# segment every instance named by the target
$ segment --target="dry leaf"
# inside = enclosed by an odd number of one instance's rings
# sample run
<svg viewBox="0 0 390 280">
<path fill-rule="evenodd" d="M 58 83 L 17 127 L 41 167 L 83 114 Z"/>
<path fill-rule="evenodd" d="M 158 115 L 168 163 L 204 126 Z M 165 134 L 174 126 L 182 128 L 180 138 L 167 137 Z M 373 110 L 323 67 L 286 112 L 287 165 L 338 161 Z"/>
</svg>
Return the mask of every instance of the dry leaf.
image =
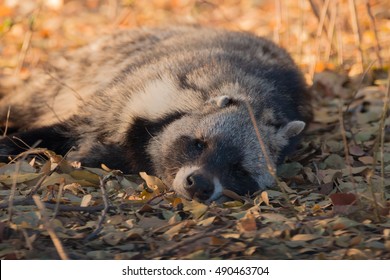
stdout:
<svg viewBox="0 0 390 280">
<path fill-rule="evenodd" d="M 238 230 L 241 232 L 247 232 L 254 231 L 257 229 L 256 220 L 255 216 L 252 213 L 248 212 L 245 216 L 238 221 L 237 226 Z"/>
</svg>

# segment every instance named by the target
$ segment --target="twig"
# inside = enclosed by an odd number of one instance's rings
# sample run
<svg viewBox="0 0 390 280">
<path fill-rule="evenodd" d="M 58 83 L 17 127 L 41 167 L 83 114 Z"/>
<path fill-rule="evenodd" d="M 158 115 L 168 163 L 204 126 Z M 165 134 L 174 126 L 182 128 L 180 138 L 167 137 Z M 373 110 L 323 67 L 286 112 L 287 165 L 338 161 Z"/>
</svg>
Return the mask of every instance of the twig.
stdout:
<svg viewBox="0 0 390 280">
<path fill-rule="evenodd" d="M 180 242 L 172 244 L 173 245 L 163 246 L 163 248 L 158 250 L 147 256 L 149 260 L 150 259 L 154 259 L 155 258 L 164 256 L 166 254 L 172 254 L 173 251 L 186 246 L 198 240 L 203 238 L 216 236 L 216 232 L 208 233 L 200 232 Z"/>
<path fill-rule="evenodd" d="M 26 229 L 22 228 L 21 227 L 21 231 L 23 235 L 23 236 L 25 239 L 26 243 L 26 247 L 31 251 L 33 250 L 33 248 L 31 240 L 30 240 Z"/>
<path fill-rule="evenodd" d="M 34 186 L 31 190 L 27 197 L 30 198 L 38 191 L 42 184 L 48 176 L 48 174 L 44 174 Z"/>
<path fill-rule="evenodd" d="M 25 35 L 24 40 L 22 46 L 21 52 L 20 52 L 18 64 L 16 68 L 15 69 L 15 75 L 19 74 L 23 66 L 26 56 L 27 52 L 29 48 L 33 33 L 30 27 L 29 29 Z"/>
<path fill-rule="evenodd" d="M 57 215 L 59 210 L 60 202 L 62 196 L 63 190 L 65 183 L 65 181 L 62 177 L 61 182 L 59 186 L 59 190 L 57 196 L 55 207 L 52 219 L 53 221 Z"/>
<path fill-rule="evenodd" d="M 329 6 L 330 0 L 325 0 L 324 6 L 322 7 L 320 16 L 319 23 L 316 34 L 316 38 L 315 49 L 316 54 L 313 59 L 310 67 L 310 71 L 309 74 L 312 80 L 313 80 L 314 75 L 317 62 L 320 52 L 320 41 L 322 33 L 322 32 L 324 29 L 324 25 L 325 19 Z"/>
<path fill-rule="evenodd" d="M 375 61 L 372 61 L 368 66 L 364 72 L 363 73 L 356 89 L 352 98 L 351 98 L 350 102 L 348 102 L 345 112 L 348 112 L 351 105 L 356 98 L 356 97 L 359 92 L 359 91 L 362 87 L 364 80 L 366 77 L 369 71 L 372 67 L 374 65 Z"/>
<path fill-rule="evenodd" d="M 18 161 L 15 166 L 15 171 L 13 179 L 13 182 L 11 187 L 11 191 L 10 195 L 8 199 L 8 221 L 11 222 L 12 220 L 12 219 L 14 200 L 15 192 L 16 194 L 17 179 L 20 169 L 21 162 L 26 158 L 29 153 L 26 153 L 29 151 L 25 152 L 24 153 L 21 158 L 21 161 Z M 33 147 L 34 150 L 34 146 L 37 144 L 34 144 Z"/>
<path fill-rule="evenodd" d="M 344 124 L 344 119 L 343 115 L 342 104 L 340 104 L 339 109 L 339 121 L 341 134 L 343 142 L 345 158 L 345 162 L 347 163 L 348 167 L 347 167 L 352 184 L 356 197 L 358 197 L 357 194 L 357 190 L 356 183 L 355 179 L 353 175 L 351 163 L 349 155 L 349 149 L 347 139 L 346 132 Z"/>
<path fill-rule="evenodd" d="M 254 127 L 256 135 L 266 162 L 266 167 L 267 165 L 268 170 L 272 176 L 276 179 L 277 179 L 276 172 L 276 170 L 269 157 L 268 152 L 266 149 L 265 144 L 263 140 L 260 132 L 257 125 L 257 121 L 256 120 L 251 106 L 247 100 L 246 103 L 245 101 L 249 113 L 252 124 Z"/>
<path fill-rule="evenodd" d="M 382 114 L 380 121 L 379 131 L 380 139 L 380 153 L 381 167 L 380 165 L 381 171 L 381 189 L 384 194 L 385 187 L 384 184 L 385 169 L 384 171 L 384 148 L 385 142 L 384 144 L 385 138 L 385 122 L 387 117 L 388 117 L 390 98 L 390 69 L 388 72 L 388 80 L 387 91 L 384 99 L 384 103 L 383 107 Z"/>
<path fill-rule="evenodd" d="M 57 251 L 57 252 L 62 260 L 67 260 L 69 259 L 64 249 L 60 240 L 52 227 L 52 226 L 48 218 L 46 213 L 44 204 L 41 202 L 38 195 L 35 195 L 32 197 L 39 210 L 41 214 L 42 219 L 44 223 L 44 225 Z"/>
<path fill-rule="evenodd" d="M 28 148 L 25 148 L 16 144 L 16 142 L 12 140 L 11 141 L 21 149 L 28 149 L 25 151 L 20 153 L 13 158 L 9 163 L 17 162 L 15 161 L 21 158 L 21 160 L 24 160 L 28 155 L 33 154 L 37 154 L 41 159 L 45 159 L 39 154 L 44 153 L 48 150 L 45 148 L 34 148 L 40 144 L 40 141 L 38 141 L 32 146 L 27 145 L 26 143 L 19 138 L 14 136 L 12 138 L 22 142 L 25 146 L 26 144 Z M 7 137 L 10 139 L 8 136 Z"/>
<path fill-rule="evenodd" d="M 313 161 L 312 163 L 316 172 L 315 175 L 315 177 L 317 180 L 318 185 L 321 185 L 321 182 L 319 178 L 319 170 L 317 164 Z"/>
<path fill-rule="evenodd" d="M 329 33 L 333 33 L 333 31 L 328 31 L 326 24 L 323 24 L 323 30 L 326 35 L 325 37 L 327 41 L 329 48 L 333 48 L 332 47 L 336 48 L 338 46 L 334 46 L 334 43 L 332 39 L 332 35 Z M 321 15 L 317 6 L 314 2 L 313 0 L 309 0 L 310 5 L 313 12 L 318 21 L 319 25 L 321 21 Z M 330 18 L 330 21 L 332 21 L 332 14 L 329 14 L 329 11 L 326 11 L 326 12 L 324 20 L 325 22 L 327 18 Z M 333 1 L 335 5 L 335 7 L 338 7 L 338 2 L 340 1 Z M 332 25 L 332 24 L 331 22 L 330 25 Z M 332 28 L 332 26 L 331 26 L 331 30 Z"/>
<path fill-rule="evenodd" d="M 103 227 L 103 223 L 109 209 L 109 204 L 107 194 L 105 189 L 106 183 L 108 180 L 112 178 L 112 175 L 110 174 L 106 176 L 105 176 L 102 178 L 100 178 L 100 189 L 101 189 L 104 206 L 101 216 L 100 216 L 98 224 L 95 230 L 85 238 L 85 241 L 88 241 L 93 239 L 99 234 Z"/>
<path fill-rule="evenodd" d="M 5 126 L 3 134 L 3 137 L 6 137 L 9 125 L 9 120 L 10 116 L 11 106 L 9 106 L 8 109 L 7 113 Z"/>
<path fill-rule="evenodd" d="M 372 176 L 374 172 L 376 166 L 376 162 L 374 158 L 374 160 L 373 167 L 371 171 L 372 172 L 368 172 L 366 179 L 368 183 L 368 188 L 371 194 L 373 201 L 373 205 L 374 213 L 376 218 L 376 222 L 380 222 L 381 220 L 379 212 L 379 206 L 375 193 L 372 183 Z"/>
<path fill-rule="evenodd" d="M 385 174 L 384 165 L 384 154 L 385 126 L 385 122 L 388 115 L 390 98 L 390 69 L 388 72 L 388 79 L 387 92 L 385 93 L 384 102 L 381 119 L 380 120 L 378 131 L 379 132 L 375 141 L 374 151 L 373 154 L 374 160 L 372 166 L 371 172 L 367 174 L 368 187 L 372 197 L 373 201 L 373 206 L 375 215 L 378 222 L 380 222 L 380 213 L 379 215 L 380 207 L 376 197 L 374 188 L 372 184 L 372 176 L 376 169 L 378 158 L 377 160 L 378 151 L 380 154 L 380 158 L 381 164 L 380 162 L 381 178 L 381 184 L 380 184 L 382 195 L 383 196 L 385 192 L 385 185 L 384 178 Z"/>
<path fill-rule="evenodd" d="M 355 0 L 348 0 L 349 6 L 349 8 L 351 15 L 352 28 L 354 35 L 356 48 L 357 48 L 359 53 L 358 60 L 360 67 L 361 72 L 363 72 L 364 68 L 363 66 L 364 60 L 363 52 L 361 46 L 361 33 L 357 17 L 357 14 Z"/>
<path fill-rule="evenodd" d="M 292 204 L 286 191 L 283 187 L 281 187 L 280 181 L 277 176 L 275 166 L 272 164 L 270 159 L 260 132 L 257 125 L 257 121 L 256 120 L 252 109 L 248 101 L 245 102 L 245 103 L 247 107 L 253 127 L 254 127 L 256 135 L 266 162 L 266 165 L 269 172 L 274 179 L 278 186 L 281 190 L 284 195 L 284 197 L 289 206 L 293 212 L 295 217 L 299 220 L 299 218 Z"/>
<path fill-rule="evenodd" d="M 66 88 L 70 90 L 77 99 L 81 101 L 84 105 L 87 105 L 83 98 L 82 97 L 80 93 L 70 86 L 63 82 L 59 79 L 53 75 L 48 71 L 45 71 L 46 74 L 61 86 Z"/>
<path fill-rule="evenodd" d="M 336 17 L 336 21 L 337 27 L 335 31 L 336 31 L 337 51 L 337 59 L 338 65 L 343 65 L 344 61 L 344 54 L 342 30 L 343 30 L 342 23 L 342 18 L 339 13 L 339 5 L 337 2 L 336 6 L 336 10 L 337 14 Z"/>
<path fill-rule="evenodd" d="M 389 110 L 390 96 L 390 70 L 388 71 L 387 72 L 387 92 L 385 96 L 385 99 L 383 103 L 383 107 L 380 125 L 381 137 L 381 163 L 382 189 L 384 192 L 385 188 L 385 181 L 384 183 L 385 177 L 385 165 L 384 167 L 385 162 L 384 158 L 385 142 L 385 122 L 388 115 Z"/>
<path fill-rule="evenodd" d="M 97 212 L 103 210 L 105 206 L 104 205 L 88 206 L 87 207 L 68 205 L 59 205 L 58 207 L 58 211 L 69 212 L 75 211 L 80 212 L 86 212 L 90 213 Z M 14 206 L 21 205 L 26 206 L 35 204 L 33 200 L 30 197 L 22 199 L 14 200 L 13 205 Z M 47 209 L 55 210 L 57 206 L 56 204 L 48 203 L 44 203 L 44 204 Z M 0 209 L 4 209 L 8 207 L 8 203 L 0 203 Z M 109 210 L 113 210 L 117 209 L 117 207 L 113 206 L 109 206 Z M 119 208 L 122 208 L 122 204 L 121 206 Z"/>
<path fill-rule="evenodd" d="M 167 194 L 169 191 L 165 191 L 167 192 L 163 192 L 153 197 L 146 202 L 146 204 L 149 204 L 155 200 L 155 199 L 160 198 Z"/>
<path fill-rule="evenodd" d="M 333 1 L 332 3 L 331 10 L 331 14 L 329 26 L 328 39 L 328 43 L 326 47 L 325 54 L 325 61 L 327 61 L 328 62 L 330 58 L 332 47 L 333 37 L 335 29 L 335 26 L 337 14 L 338 1 Z"/>
<path fill-rule="evenodd" d="M 15 75 L 19 74 L 23 66 L 29 47 L 30 49 L 31 41 L 34 29 L 34 17 L 38 17 L 40 13 L 42 5 L 42 2 L 41 2 L 35 12 L 35 15 L 31 16 L 30 16 L 29 20 L 30 20 L 29 24 L 29 28 L 26 34 L 25 35 L 20 54 L 19 53 L 19 58 L 17 67 L 15 69 Z"/>
<path fill-rule="evenodd" d="M 321 16 L 317 6 L 314 2 L 313 0 L 309 0 L 310 5 L 313 12 L 319 23 L 321 22 Z M 326 34 L 328 33 L 326 26 L 323 27 Z"/>
<path fill-rule="evenodd" d="M 13 209 L 15 193 L 16 193 L 17 177 L 19 173 L 20 169 L 21 162 L 17 162 L 15 166 L 15 172 L 13 177 L 13 181 L 9 198 L 8 199 L 8 221 L 10 222 L 12 221 Z"/>
<path fill-rule="evenodd" d="M 50 176 L 51 174 L 55 172 L 60 165 L 65 159 L 66 155 L 71 151 L 73 147 L 67 152 L 64 157 L 62 157 L 60 161 L 58 163 L 56 167 L 51 170 L 46 174 L 45 173 L 31 190 L 30 195 L 29 193 L 28 197 L 32 197 L 32 195 L 36 194 L 36 193 L 39 189 L 46 178 Z M 61 185 L 60 186 L 61 188 Z M 61 189 L 60 190 L 61 192 Z"/>
<path fill-rule="evenodd" d="M 383 68 L 383 61 L 380 53 L 381 51 L 381 47 L 379 41 L 378 35 L 375 18 L 372 13 L 371 8 L 371 6 L 368 0 L 366 0 L 366 6 L 367 12 L 369 16 L 370 20 L 370 25 L 375 37 L 375 50 L 378 61 L 381 68 Z"/>
</svg>

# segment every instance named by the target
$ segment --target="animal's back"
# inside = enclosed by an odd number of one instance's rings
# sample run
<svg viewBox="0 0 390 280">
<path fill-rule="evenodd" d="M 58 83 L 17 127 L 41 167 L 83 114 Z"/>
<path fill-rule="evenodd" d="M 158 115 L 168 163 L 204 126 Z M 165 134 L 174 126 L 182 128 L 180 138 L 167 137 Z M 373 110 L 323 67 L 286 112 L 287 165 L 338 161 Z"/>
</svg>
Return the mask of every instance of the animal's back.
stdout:
<svg viewBox="0 0 390 280">
<path fill-rule="evenodd" d="M 198 71 L 202 64 L 211 63 L 219 63 L 218 58 L 227 55 L 239 58 L 236 63 L 241 65 L 248 62 L 261 71 L 264 66 L 270 67 L 276 64 L 278 69 L 285 67 L 290 68 L 295 66 L 288 55 L 280 49 L 275 49 L 273 44 L 263 39 L 249 34 L 239 33 L 196 27 L 178 27 L 165 29 L 140 29 L 119 31 L 113 35 L 107 36 L 95 42 L 75 51 L 53 55 L 44 69 L 37 69 L 28 82 L 20 86 L 10 94 L 9 91 L 0 102 L 0 115 L 3 125 L 9 106 L 11 106 L 11 114 L 8 122 L 17 128 L 31 128 L 43 126 L 66 120 L 76 112 L 80 106 L 84 107 L 91 102 L 102 91 L 108 93 L 107 89 L 118 80 L 132 77 L 127 85 L 129 94 L 145 86 L 147 80 L 154 79 L 158 76 L 170 71 L 179 72 L 183 79 L 182 84 L 194 82 L 191 86 L 201 87 L 194 81 L 184 81 L 193 70 Z M 209 90 L 211 82 L 216 84 L 224 77 L 213 76 L 214 81 L 200 81 L 205 84 L 204 90 Z M 285 79 L 282 73 L 279 78 Z"/>
</svg>

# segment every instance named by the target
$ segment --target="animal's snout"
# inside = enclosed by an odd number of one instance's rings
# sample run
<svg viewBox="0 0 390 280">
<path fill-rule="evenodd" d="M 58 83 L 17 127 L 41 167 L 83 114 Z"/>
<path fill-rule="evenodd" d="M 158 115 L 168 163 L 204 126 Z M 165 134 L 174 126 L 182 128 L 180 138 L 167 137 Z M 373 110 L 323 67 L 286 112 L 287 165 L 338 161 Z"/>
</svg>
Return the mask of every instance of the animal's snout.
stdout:
<svg viewBox="0 0 390 280">
<path fill-rule="evenodd" d="M 185 188 L 191 197 L 191 198 L 196 199 L 201 201 L 205 201 L 209 199 L 213 195 L 214 191 L 214 185 L 213 181 L 206 177 L 205 175 L 198 171 L 195 171 L 187 176 Z"/>
</svg>

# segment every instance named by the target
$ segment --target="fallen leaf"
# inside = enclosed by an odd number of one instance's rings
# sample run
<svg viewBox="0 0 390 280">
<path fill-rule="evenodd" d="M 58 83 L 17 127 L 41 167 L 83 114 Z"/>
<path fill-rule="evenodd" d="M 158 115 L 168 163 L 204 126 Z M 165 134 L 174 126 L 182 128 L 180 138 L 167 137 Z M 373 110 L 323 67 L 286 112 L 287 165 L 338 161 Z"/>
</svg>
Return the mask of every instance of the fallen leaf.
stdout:
<svg viewBox="0 0 390 280">
<path fill-rule="evenodd" d="M 263 191 L 262 193 L 261 191 L 261 197 L 263 201 L 264 201 L 267 206 L 270 206 L 269 199 L 267 191 Z"/>
<path fill-rule="evenodd" d="M 246 232 L 254 231 L 257 229 L 256 220 L 255 216 L 251 213 L 249 212 L 244 216 L 246 217 L 241 218 L 237 223 L 237 227 L 238 229 L 241 233 Z"/>
<path fill-rule="evenodd" d="M 169 189 L 160 179 L 154 176 L 148 175 L 148 174 L 144 172 L 139 172 L 140 175 L 145 181 L 148 186 L 149 187 L 153 189 L 157 187 L 160 193 L 163 192 L 168 191 Z"/>
<path fill-rule="evenodd" d="M 299 174 L 303 167 L 300 163 L 296 162 L 292 162 L 290 163 L 286 163 L 279 166 L 278 167 L 277 171 L 277 175 L 282 178 L 291 178 Z"/>
<path fill-rule="evenodd" d="M 351 193 L 334 193 L 336 194 L 332 194 L 329 196 L 334 206 L 335 205 L 351 205 L 355 203 L 357 199 L 355 194 Z"/>
<path fill-rule="evenodd" d="M 351 155 L 358 156 L 363 156 L 365 153 L 361 147 L 357 145 L 351 145 L 349 148 L 349 152 Z"/>
<path fill-rule="evenodd" d="M 81 201 L 80 206 L 82 207 L 86 207 L 91 205 L 92 200 L 92 196 L 91 194 L 88 194 L 84 195 Z"/>
<path fill-rule="evenodd" d="M 345 168 L 345 163 L 343 158 L 336 154 L 332 154 L 324 160 L 325 163 L 328 168 L 337 169 L 341 169 Z"/>
<path fill-rule="evenodd" d="M 367 165 L 372 165 L 374 162 L 374 158 L 370 156 L 362 156 L 364 157 L 359 157 L 358 160 L 363 163 Z"/>
<path fill-rule="evenodd" d="M 195 219 L 199 219 L 200 217 L 204 215 L 208 208 L 208 206 L 202 203 L 198 202 L 194 200 L 190 201 L 184 200 L 182 201 L 184 206 L 183 210 L 191 213 Z"/>
<path fill-rule="evenodd" d="M 298 234 L 294 235 L 291 239 L 293 241 L 310 241 L 315 239 L 320 238 L 320 236 L 313 234 Z"/>
<path fill-rule="evenodd" d="M 216 218 L 216 216 L 212 216 L 212 217 L 207 218 L 198 222 L 198 225 L 206 227 L 210 226 L 215 220 Z"/>
</svg>

